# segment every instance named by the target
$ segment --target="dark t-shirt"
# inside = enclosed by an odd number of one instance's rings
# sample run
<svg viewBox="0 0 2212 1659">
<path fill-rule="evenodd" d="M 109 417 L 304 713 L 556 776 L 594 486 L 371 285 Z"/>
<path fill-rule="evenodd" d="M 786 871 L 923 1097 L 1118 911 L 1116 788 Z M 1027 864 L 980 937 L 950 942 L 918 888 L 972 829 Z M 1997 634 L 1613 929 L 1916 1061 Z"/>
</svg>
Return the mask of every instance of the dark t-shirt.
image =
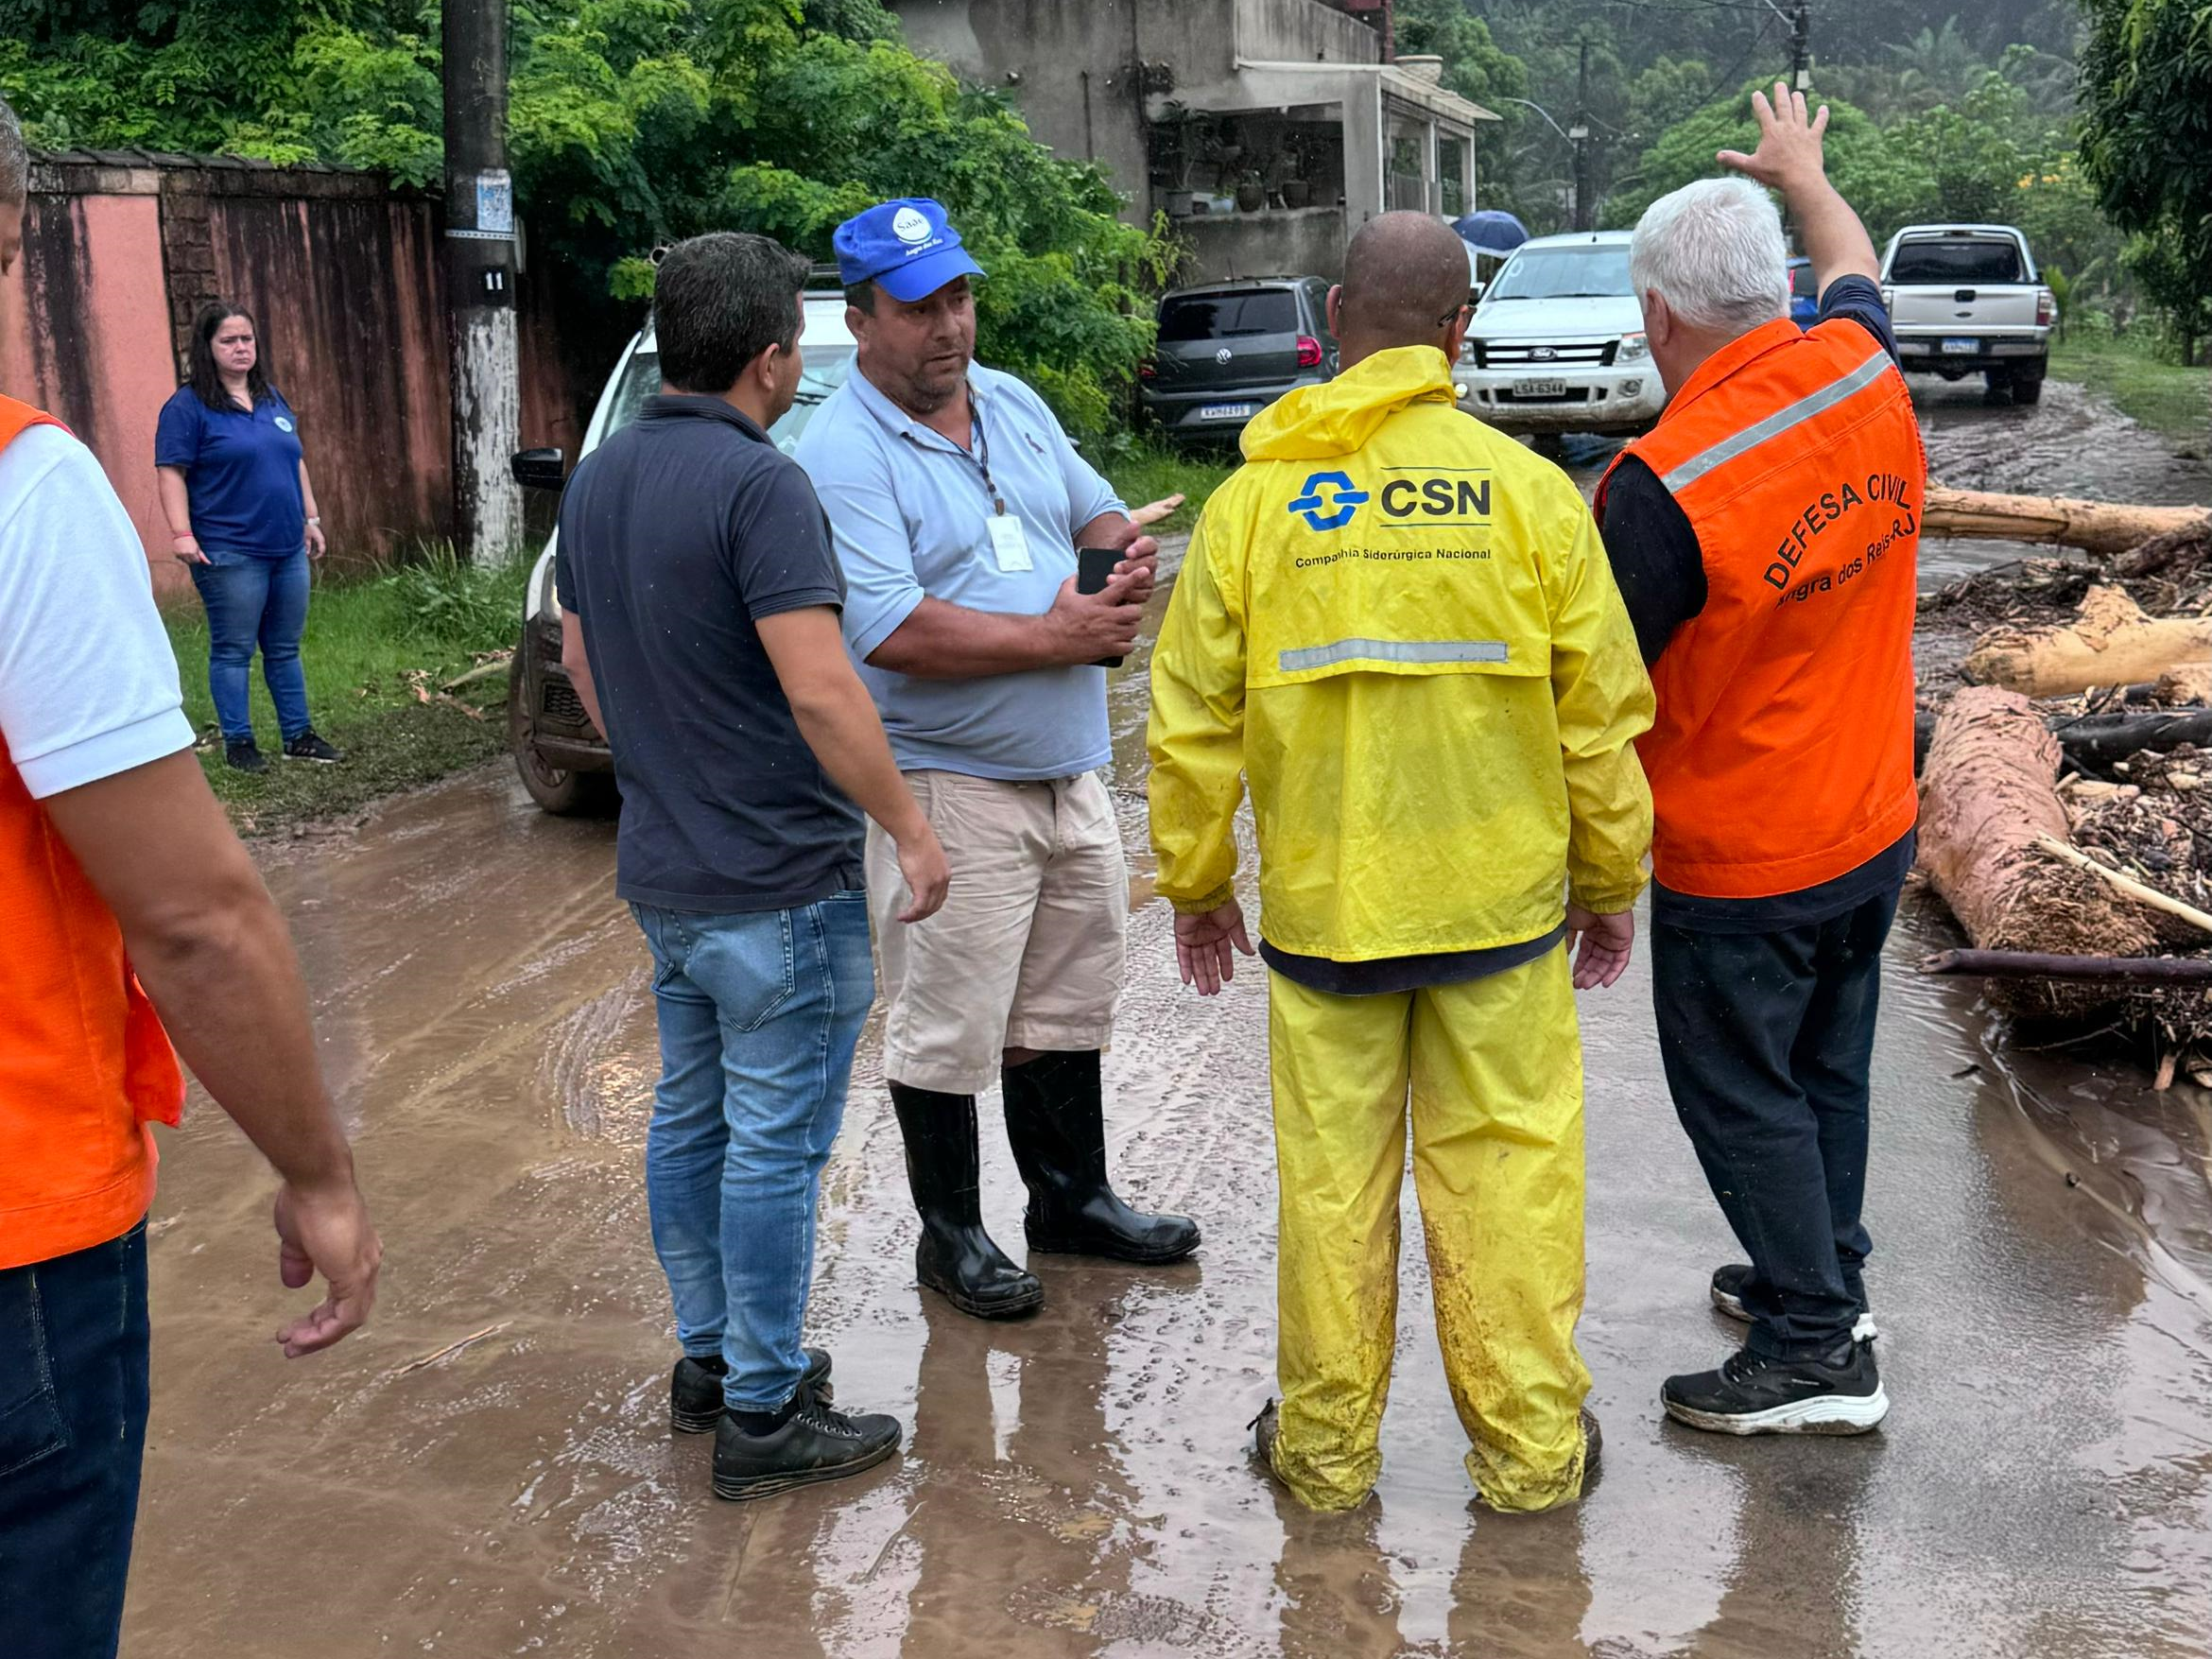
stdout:
<svg viewBox="0 0 2212 1659">
<path fill-rule="evenodd" d="M 1648 665 L 1655 665 L 1676 630 L 1702 611 L 1707 594 L 1702 553 L 1688 517 L 1646 463 L 1630 455 L 1611 474 L 1599 524 L 1610 562 Z M 1911 833 L 1857 869 L 1807 890 L 1754 899 L 1721 899 L 1679 893 L 1654 881 L 1652 888 L 1653 923 L 1698 931 L 1735 933 L 1774 931 L 1833 919 L 1905 878 L 1913 861 L 1916 840 Z M 1876 284 L 1862 275 L 1845 274 L 1829 285 L 1822 299 L 1819 321 L 1846 317 L 1865 328 L 1895 359 L 1898 347 Z"/>
<path fill-rule="evenodd" d="M 810 606 L 841 608 L 845 592 L 823 513 L 807 476 L 752 423 L 715 397 L 659 395 L 579 465 L 560 509 L 558 583 L 561 605 L 579 615 L 624 802 L 617 850 L 617 896 L 655 907 L 718 913 L 791 908 L 862 887 L 862 815 L 827 777 L 803 737 L 757 631 L 757 619 Z"/>
<path fill-rule="evenodd" d="M 273 387 L 253 408 L 211 409 L 189 386 L 181 387 L 161 409 L 157 423 L 155 464 L 181 470 L 185 477 L 193 533 L 202 548 L 276 559 L 301 552 L 304 543 L 305 514 L 299 474 L 302 454 L 295 415 Z"/>
</svg>

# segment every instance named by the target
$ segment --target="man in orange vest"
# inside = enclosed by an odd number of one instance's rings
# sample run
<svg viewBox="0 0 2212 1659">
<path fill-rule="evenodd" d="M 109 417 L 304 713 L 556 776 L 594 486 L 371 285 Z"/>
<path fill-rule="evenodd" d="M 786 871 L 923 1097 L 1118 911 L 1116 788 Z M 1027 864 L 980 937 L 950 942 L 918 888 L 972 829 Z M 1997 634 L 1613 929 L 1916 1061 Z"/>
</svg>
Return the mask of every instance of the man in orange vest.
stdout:
<svg viewBox="0 0 2212 1659">
<path fill-rule="evenodd" d="M 283 1178 L 274 1204 L 282 1281 L 294 1289 L 323 1274 L 329 1297 L 276 1334 L 288 1357 L 325 1348 L 363 1322 L 373 1297 L 380 1248 L 354 1183 L 351 1155 L 320 1074 L 305 996 L 283 921 L 204 780 L 138 535 L 91 453 L 47 415 L 0 396 L 0 1653 L 10 1659 L 96 1659 L 116 1651 L 147 1412 L 147 1217 L 157 1162 L 150 1124 L 178 1122 L 184 1089 L 171 1044 Z M 20 252 L 28 161 L 11 112 L 0 103 L 0 276 Z"/>
<path fill-rule="evenodd" d="M 1744 1348 L 1715 1371 L 1668 1378 L 1662 1402 L 1675 1420 L 1725 1433 L 1864 1432 L 1886 1414 L 1860 1269 L 1872 1246 L 1860 1219 L 1869 1134 L 1869 1073 L 1882 949 L 1914 848 L 1912 626 L 1925 460 L 1864 228 L 1825 177 L 1821 145 L 1828 115 L 1777 84 L 1774 100 L 1754 95 L 1762 136 L 1755 153 L 1719 156 L 1747 179 L 1706 180 L 1653 202 L 1634 231 L 1630 269 L 1670 403 L 1655 430 L 1626 447 L 1598 493 L 1602 533 L 1655 686 L 1658 717 L 1638 750 L 1654 796 L 1653 966 L 1658 1033 L 1672 1097 L 1718 1201 L 1750 1260 L 1713 1274 L 1713 1303 L 1751 1326 Z M 1823 288 L 1822 318 L 1803 333 L 1789 319 L 1785 238 L 1773 202 L 1759 184 L 1782 193 Z"/>
</svg>

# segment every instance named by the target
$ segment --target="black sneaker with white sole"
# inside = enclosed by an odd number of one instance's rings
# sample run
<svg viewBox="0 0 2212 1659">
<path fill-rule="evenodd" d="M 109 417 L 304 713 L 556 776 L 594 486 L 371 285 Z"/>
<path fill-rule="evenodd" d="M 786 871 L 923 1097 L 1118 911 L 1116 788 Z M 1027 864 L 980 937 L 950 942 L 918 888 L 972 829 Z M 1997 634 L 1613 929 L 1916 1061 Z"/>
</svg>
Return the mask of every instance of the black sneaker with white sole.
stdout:
<svg viewBox="0 0 2212 1659">
<path fill-rule="evenodd" d="M 1713 1306 L 1724 1316 L 1744 1323 L 1753 1323 L 1753 1316 L 1742 1299 L 1753 1279 L 1754 1270 L 1749 1264 L 1730 1264 L 1714 1270 L 1710 1285 L 1710 1297 Z M 1870 1309 L 1863 1305 L 1851 1333 L 1854 1341 L 1870 1342 L 1877 1339 L 1880 1334 Z"/>
<path fill-rule="evenodd" d="M 285 742 L 282 751 L 283 757 L 289 760 L 305 761 L 325 764 L 337 764 L 343 761 L 343 753 L 310 729 Z"/>
<path fill-rule="evenodd" d="M 1692 1427 L 1729 1434 L 1801 1433 L 1852 1435 L 1874 1429 L 1887 1414 L 1889 1405 L 1869 1343 L 1854 1341 L 1821 1359 L 1780 1360 L 1744 1349 L 1730 1357 L 1716 1371 L 1669 1377 L 1662 1387 L 1662 1403 L 1667 1415 Z"/>
<path fill-rule="evenodd" d="M 766 1435 L 748 1435 L 727 1412 L 717 1425 L 712 1485 L 717 1497 L 739 1501 L 770 1496 L 804 1486 L 856 1475 L 888 1460 L 899 1449 L 903 1429 L 896 1419 L 883 1414 L 847 1415 L 822 1404 L 803 1389 L 798 1408 L 780 1427 Z"/>
<path fill-rule="evenodd" d="M 677 1433 L 709 1433 L 715 1431 L 724 1411 L 723 1381 L 727 1363 L 718 1357 L 702 1358 L 686 1356 L 679 1359 L 670 1383 L 671 1427 Z M 833 1362 L 827 1351 L 806 1347 L 801 1351 L 806 1362 L 800 1388 L 811 1391 L 819 1401 L 828 1405 L 835 1397 L 830 1376 Z"/>
</svg>

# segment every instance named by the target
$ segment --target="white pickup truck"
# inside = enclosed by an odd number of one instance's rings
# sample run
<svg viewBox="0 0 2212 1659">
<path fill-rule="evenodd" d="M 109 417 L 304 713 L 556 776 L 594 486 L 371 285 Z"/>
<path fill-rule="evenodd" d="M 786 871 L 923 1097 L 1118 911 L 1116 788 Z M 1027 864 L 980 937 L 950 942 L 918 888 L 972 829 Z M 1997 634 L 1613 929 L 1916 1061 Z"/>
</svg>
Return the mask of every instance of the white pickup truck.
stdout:
<svg viewBox="0 0 2212 1659">
<path fill-rule="evenodd" d="M 2027 238 L 2014 227 L 1989 225 L 1909 225 L 1890 239 L 1881 267 L 1882 297 L 1890 311 L 1905 372 L 1937 374 L 1951 382 L 1978 372 L 1985 377 L 1989 400 L 2031 405 L 2040 399 L 2056 304 L 2052 291 L 2041 284 Z"/>
</svg>

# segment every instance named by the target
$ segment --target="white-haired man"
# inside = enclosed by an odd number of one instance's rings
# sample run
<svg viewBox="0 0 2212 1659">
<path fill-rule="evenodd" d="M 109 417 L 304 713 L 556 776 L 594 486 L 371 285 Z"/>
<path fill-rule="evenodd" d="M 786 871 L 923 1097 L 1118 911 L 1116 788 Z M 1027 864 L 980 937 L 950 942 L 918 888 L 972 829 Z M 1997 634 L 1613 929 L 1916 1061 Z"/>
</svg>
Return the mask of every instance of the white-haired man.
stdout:
<svg viewBox="0 0 2212 1659">
<path fill-rule="evenodd" d="M 1602 533 L 1655 686 L 1658 717 L 1638 748 L 1654 797 L 1653 963 L 1657 1024 L 1671 1096 L 1717 1198 L 1751 1261 L 1714 1273 L 1712 1301 L 1752 1326 L 1744 1348 L 1717 1370 L 1667 1379 L 1662 1402 L 1677 1421 L 1724 1432 L 1864 1432 L 1886 1414 L 1860 1269 L 1872 1246 L 1859 1219 L 1869 1137 L 1869 1074 L 1881 951 L 1914 850 L 1911 636 L 1925 456 L 1877 286 L 1875 251 L 1855 213 L 1825 179 L 1821 142 L 1828 117 L 1777 84 L 1773 101 L 1754 95 L 1762 137 L 1754 154 L 1718 157 L 1745 178 L 1700 181 L 1652 203 L 1635 230 L 1630 267 L 1669 405 L 1657 428 L 1624 450 L 1599 490 Z M 1803 333 L 1789 320 L 1784 230 L 1764 184 L 1782 193 L 1823 288 L 1822 319 Z"/>
</svg>

